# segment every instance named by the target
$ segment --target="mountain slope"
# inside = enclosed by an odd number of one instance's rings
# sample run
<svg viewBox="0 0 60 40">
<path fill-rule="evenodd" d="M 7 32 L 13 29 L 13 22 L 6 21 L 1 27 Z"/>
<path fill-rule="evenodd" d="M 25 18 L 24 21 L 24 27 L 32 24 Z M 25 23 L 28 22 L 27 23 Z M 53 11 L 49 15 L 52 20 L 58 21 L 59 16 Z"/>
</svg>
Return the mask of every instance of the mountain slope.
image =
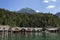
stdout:
<svg viewBox="0 0 60 40">
<path fill-rule="evenodd" d="M 34 14 L 36 13 L 36 11 L 30 8 L 23 8 L 17 12 L 21 13 L 25 13 Z"/>
<path fill-rule="evenodd" d="M 60 19 L 60 12 L 59 12 L 54 15 L 58 16 Z"/>
</svg>

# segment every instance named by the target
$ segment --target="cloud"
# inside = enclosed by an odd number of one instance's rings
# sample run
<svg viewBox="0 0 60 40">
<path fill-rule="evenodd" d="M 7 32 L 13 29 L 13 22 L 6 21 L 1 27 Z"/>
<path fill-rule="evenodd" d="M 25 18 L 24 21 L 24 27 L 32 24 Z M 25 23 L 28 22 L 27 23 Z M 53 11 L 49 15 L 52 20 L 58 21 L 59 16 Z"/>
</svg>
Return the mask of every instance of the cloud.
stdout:
<svg viewBox="0 0 60 40">
<path fill-rule="evenodd" d="M 55 2 L 58 0 L 43 0 L 44 3 Z"/>
<path fill-rule="evenodd" d="M 36 10 L 36 12 L 39 12 L 39 10 Z"/>
<path fill-rule="evenodd" d="M 49 3 L 49 1 L 47 0 L 42 1 L 45 3 Z"/>
<path fill-rule="evenodd" d="M 56 0 L 51 0 L 52 2 L 56 2 Z"/>
<path fill-rule="evenodd" d="M 51 9 L 55 8 L 55 5 L 51 5 L 47 6 L 47 9 Z"/>
</svg>

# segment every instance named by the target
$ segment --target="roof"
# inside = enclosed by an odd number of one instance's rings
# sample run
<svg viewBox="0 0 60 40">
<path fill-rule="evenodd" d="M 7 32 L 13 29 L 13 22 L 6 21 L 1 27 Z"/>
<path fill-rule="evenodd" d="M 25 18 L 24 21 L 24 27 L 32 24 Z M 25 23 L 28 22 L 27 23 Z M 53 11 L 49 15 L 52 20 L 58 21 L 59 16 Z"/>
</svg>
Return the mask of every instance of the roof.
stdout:
<svg viewBox="0 0 60 40">
<path fill-rule="evenodd" d="M 46 30 L 57 30 L 59 28 L 49 28 Z"/>
<path fill-rule="evenodd" d="M 7 30 L 11 27 L 7 25 L 0 25 L 0 30 L 4 30 L 2 29 Z"/>
</svg>

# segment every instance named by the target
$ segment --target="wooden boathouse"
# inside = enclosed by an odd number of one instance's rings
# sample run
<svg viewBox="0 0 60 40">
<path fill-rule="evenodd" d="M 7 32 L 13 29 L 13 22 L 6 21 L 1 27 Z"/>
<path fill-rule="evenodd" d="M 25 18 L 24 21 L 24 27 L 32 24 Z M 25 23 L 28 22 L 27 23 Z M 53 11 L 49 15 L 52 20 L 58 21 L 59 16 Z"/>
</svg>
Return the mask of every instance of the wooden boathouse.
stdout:
<svg viewBox="0 0 60 40">
<path fill-rule="evenodd" d="M 4 32 L 2 31 L 7 32 L 42 32 L 43 30 L 42 29 L 44 28 L 37 28 L 25 27 L 11 27 L 8 25 L 0 25 L 0 32 Z M 46 28 L 45 32 L 46 31 L 51 32 L 58 32 L 59 31 L 60 33 L 60 29 L 58 28 Z"/>
<path fill-rule="evenodd" d="M 47 28 L 47 31 L 50 32 L 57 32 L 58 28 Z"/>
</svg>

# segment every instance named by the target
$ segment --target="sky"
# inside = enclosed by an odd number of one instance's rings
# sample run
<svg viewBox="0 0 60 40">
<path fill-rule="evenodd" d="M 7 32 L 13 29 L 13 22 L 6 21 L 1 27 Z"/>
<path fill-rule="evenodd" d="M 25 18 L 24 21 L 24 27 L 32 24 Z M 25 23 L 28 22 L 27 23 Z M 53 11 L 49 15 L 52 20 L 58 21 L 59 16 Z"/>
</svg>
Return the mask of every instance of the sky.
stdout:
<svg viewBox="0 0 60 40">
<path fill-rule="evenodd" d="M 12 11 L 17 11 L 23 8 L 27 8 L 26 7 L 33 9 L 37 12 L 42 12 L 46 13 L 50 12 L 54 14 L 58 12 L 60 12 L 60 0 L 0 0 L 0 8 L 2 8 Z"/>
</svg>

